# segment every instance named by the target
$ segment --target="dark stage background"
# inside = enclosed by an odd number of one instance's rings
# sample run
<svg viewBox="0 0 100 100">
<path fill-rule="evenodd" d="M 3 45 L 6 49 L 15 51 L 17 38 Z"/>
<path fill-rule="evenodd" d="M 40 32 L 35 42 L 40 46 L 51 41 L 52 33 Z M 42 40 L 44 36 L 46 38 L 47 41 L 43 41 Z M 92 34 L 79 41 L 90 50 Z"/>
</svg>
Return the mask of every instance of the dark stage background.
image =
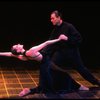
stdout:
<svg viewBox="0 0 100 100">
<path fill-rule="evenodd" d="M 26 49 L 30 48 L 30 47 L 41 43 L 47 40 L 48 39 L 53 27 L 50 21 L 50 12 L 57 9 L 61 11 L 63 15 L 64 20 L 68 22 L 71 22 L 78 30 L 81 34 L 83 38 L 83 41 L 80 47 L 80 50 L 83 61 L 86 66 L 90 68 L 99 68 L 100 66 L 100 44 L 99 46 L 100 40 L 100 15 L 100 2 L 98 1 L 54 1 L 50 0 L 52 1 L 18 1 L 10 1 L 0 2 L 0 51 L 9 51 L 12 45 L 17 43 L 21 43 L 24 44 Z M 29 66 L 29 63 L 30 63 L 30 66 L 38 63 L 34 61 L 33 62 L 24 62 L 19 60 L 15 58 L 0 57 L 0 64 L 6 64 L 10 66 L 11 65 L 24 64 Z"/>
</svg>

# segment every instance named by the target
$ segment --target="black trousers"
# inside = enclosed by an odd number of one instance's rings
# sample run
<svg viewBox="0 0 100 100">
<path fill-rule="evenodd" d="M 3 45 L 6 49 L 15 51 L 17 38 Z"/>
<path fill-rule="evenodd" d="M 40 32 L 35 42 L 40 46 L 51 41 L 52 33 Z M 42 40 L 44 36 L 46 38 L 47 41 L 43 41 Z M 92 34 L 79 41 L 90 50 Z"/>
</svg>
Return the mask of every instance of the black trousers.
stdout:
<svg viewBox="0 0 100 100">
<path fill-rule="evenodd" d="M 78 71 L 82 77 L 88 81 L 93 84 L 97 84 L 98 81 L 97 80 L 92 74 L 84 65 L 81 58 L 80 53 L 78 48 L 66 48 L 61 50 L 60 50 L 56 52 L 55 53 L 52 57 L 52 61 L 57 65 L 62 68 L 65 69 L 68 67 L 72 68 Z M 62 67 L 65 66 L 64 68 Z"/>
<path fill-rule="evenodd" d="M 39 84 L 39 85 L 43 91 L 45 91 L 49 92 L 47 91 L 52 92 L 62 92 L 66 91 L 64 92 L 69 92 L 74 90 L 78 90 L 80 86 L 80 84 L 78 84 L 75 80 L 74 81 L 68 73 L 57 70 L 54 70 L 53 68 L 54 64 L 53 66 L 51 59 L 47 56 L 44 56 L 44 58 L 41 63 L 40 68 Z"/>
</svg>

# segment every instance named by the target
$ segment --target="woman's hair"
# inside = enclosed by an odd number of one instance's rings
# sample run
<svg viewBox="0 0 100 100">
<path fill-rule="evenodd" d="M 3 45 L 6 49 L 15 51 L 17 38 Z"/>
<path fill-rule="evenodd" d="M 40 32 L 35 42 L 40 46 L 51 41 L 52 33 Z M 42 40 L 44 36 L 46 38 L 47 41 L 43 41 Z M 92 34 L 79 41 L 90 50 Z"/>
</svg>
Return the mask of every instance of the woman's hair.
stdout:
<svg viewBox="0 0 100 100">
<path fill-rule="evenodd" d="M 12 47 L 11 50 L 12 54 L 16 55 L 20 55 L 21 53 L 22 52 L 17 52 L 17 50 Z"/>
<path fill-rule="evenodd" d="M 12 54 L 17 55 L 22 55 L 26 56 L 26 49 L 23 53 L 21 52 L 17 52 L 17 49 L 13 48 L 13 47 L 12 45 L 11 52 Z"/>
</svg>

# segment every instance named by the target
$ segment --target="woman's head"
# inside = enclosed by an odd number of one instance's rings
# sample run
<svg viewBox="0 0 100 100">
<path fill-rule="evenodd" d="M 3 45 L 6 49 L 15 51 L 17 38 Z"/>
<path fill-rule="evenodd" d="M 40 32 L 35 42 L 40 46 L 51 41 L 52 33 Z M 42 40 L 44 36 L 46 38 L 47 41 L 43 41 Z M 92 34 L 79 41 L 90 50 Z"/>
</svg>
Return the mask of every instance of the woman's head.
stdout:
<svg viewBox="0 0 100 100">
<path fill-rule="evenodd" d="M 24 50 L 23 45 L 19 44 L 15 45 L 13 45 L 11 49 L 12 54 L 17 55 L 22 54 L 22 53 Z"/>
</svg>

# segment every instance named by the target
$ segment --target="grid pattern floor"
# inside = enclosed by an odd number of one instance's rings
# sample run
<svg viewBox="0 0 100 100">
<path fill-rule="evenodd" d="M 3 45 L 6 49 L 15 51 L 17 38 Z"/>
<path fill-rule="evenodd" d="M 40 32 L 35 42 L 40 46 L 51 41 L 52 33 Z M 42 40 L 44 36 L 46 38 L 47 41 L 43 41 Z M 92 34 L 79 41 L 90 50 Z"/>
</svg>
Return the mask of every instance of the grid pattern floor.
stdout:
<svg viewBox="0 0 100 100">
<path fill-rule="evenodd" d="M 28 88 L 32 88 L 37 86 L 38 84 L 39 71 L 37 70 L 24 69 L 22 66 L 22 68 L 16 67 L 9 67 L 11 68 L 5 67 L 0 67 L 0 99 L 6 98 L 21 99 L 21 98 L 25 99 L 29 99 L 33 98 L 32 99 L 36 98 L 41 99 L 55 98 L 68 99 L 100 99 L 100 88 L 96 86 L 94 86 L 90 83 L 83 79 L 77 72 L 73 70 L 69 70 L 68 72 L 77 82 L 81 83 L 86 86 L 91 87 L 91 90 L 89 91 L 83 91 L 68 93 L 59 95 L 49 94 L 38 94 L 30 95 L 23 97 L 19 97 L 18 95 L 21 90 L 22 92 L 22 89 L 27 87 Z M 91 71 L 96 78 L 100 80 L 100 70 L 96 69 L 94 71 L 94 69 L 92 70 Z"/>
</svg>

